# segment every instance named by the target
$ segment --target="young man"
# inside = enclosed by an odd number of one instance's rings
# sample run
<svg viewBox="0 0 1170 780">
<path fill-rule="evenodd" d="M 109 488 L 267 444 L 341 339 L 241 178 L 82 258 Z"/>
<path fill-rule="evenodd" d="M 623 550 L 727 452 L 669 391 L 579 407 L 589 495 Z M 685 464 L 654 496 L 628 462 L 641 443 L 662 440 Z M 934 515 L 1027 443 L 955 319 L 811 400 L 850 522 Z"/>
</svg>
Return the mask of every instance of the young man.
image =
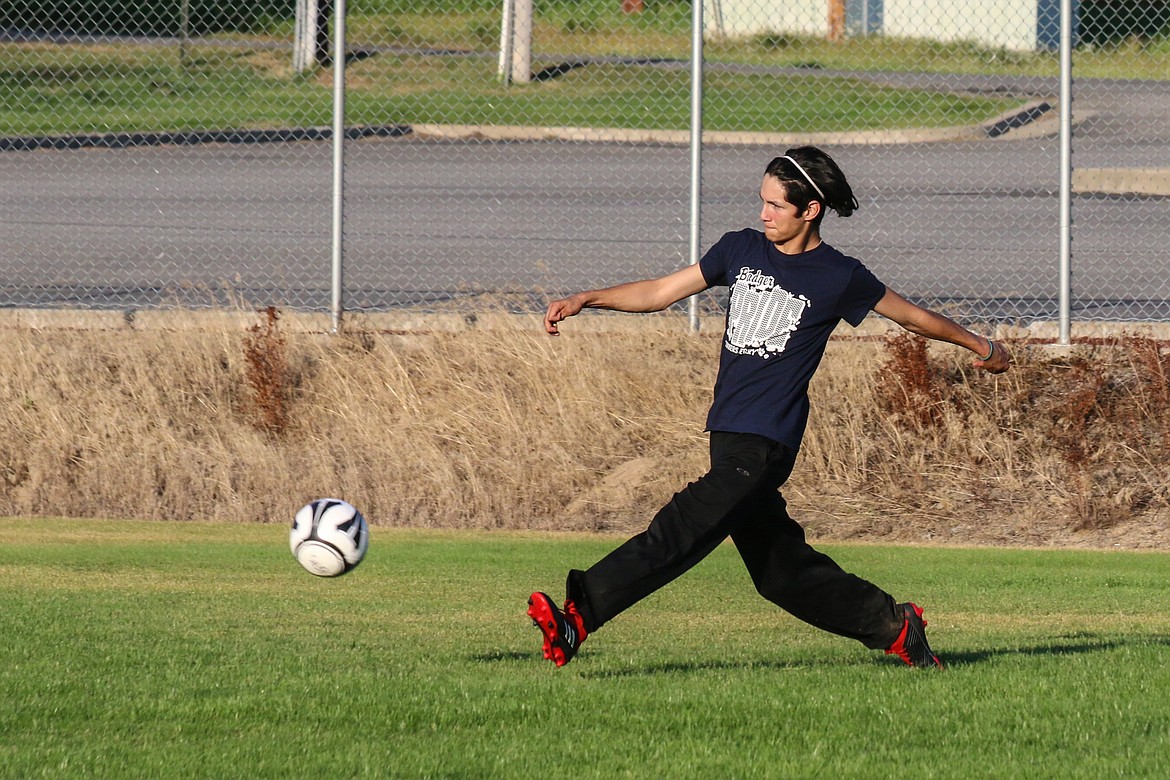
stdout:
<svg viewBox="0 0 1170 780">
<path fill-rule="evenodd" d="M 586 637 L 633 604 L 681 575 L 730 535 L 760 595 L 811 625 L 896 655 L 909 666 L 942 668 L 926 639 L 921 608 L 910 602 L 900 603 L 872 583 L 848 573 L 806 543 L 802 527 L 789 516 L 779 489 L 791 474 L 809 414 L 808 386 L 832 333 L 842 318 L 856 328 L 871 310 L 920 335 L 964 347 L 977 355 L 972 365 L 997 374 L 1009 369 L 1007 349 L 943 316 L 909 302 L 884 285 L 858 261 L 822 242 L 820 224 L 827 208 L 847 218 L 858 206 L 849 183 L 834 161 L 820 149 L 801 146 L 770 162 L 760 188 L 762 232 L 750 229 L 725 234 L 698 264 L 661 277 L 578 294 L 550 303 L 544 320 L 547 333 L 556 336 L 559 323 L 588 307 L 631 312 L 656 312 L 714 285 L 729 285 L 730 295 L 719 368 L 706 427 L 710 435 L 710 471 L 677 493 L 647 527 L 587 570 L 570 570 L 563 611 L 542 591 L 530 596 L 528 614 L 544 636 L 544 656 L 562 667 L 571 660 Z"/>
</svg>

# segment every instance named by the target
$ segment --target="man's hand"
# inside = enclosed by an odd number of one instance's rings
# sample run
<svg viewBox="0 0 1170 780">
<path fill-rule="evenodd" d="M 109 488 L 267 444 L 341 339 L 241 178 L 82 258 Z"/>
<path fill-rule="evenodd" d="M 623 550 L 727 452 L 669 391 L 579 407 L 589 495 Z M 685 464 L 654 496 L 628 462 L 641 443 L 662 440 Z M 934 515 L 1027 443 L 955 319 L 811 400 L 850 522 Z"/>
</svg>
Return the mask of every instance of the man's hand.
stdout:
<svg viewBox="0 0 1170 780">
<path fill-rule="evenodd" d="M 546 333 L 559 336 L 557 323 L 577 314 L 584 308 L 594 308 L 625 312 L 656 312 L 709 287 L 697 263 L 661 277 L 626 283 L 598 290 L 579 292 L 567 298 L 554 301 L 547 308 L 544 322 Z"/>
<path fill-rule="evenodd" d="M 987 339 L 989 356 L 986 360 L 978 357 L 971 363 L 974 367 L 983 369 L 993 374 L 1005 373 L 1011 366 L 1011 356 L 1007 349 L 1000 343 Z"/>
<path fill-rule="evenodd" d="M 559 336 L 558 323 L 579 313 L 583 307 L 582 303 L 575 295 L 571 297 L 554 301 L 547 308 L 544 320 L 545 331 L 552 336 Z"/>
</svg>

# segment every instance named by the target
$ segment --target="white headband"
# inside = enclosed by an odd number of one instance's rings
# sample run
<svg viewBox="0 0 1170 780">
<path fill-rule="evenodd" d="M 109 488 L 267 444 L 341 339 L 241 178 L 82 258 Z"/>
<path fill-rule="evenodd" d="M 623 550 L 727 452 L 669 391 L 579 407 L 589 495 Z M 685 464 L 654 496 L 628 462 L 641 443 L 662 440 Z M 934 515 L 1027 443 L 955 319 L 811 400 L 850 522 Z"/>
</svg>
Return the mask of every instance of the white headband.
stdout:
<svg viewBox="0 0 1170 780">
<path fill-rule="evenodd" d="M 823 192 L 821 189 L 802 166 L 794 159 L 787 155 L 781 157 L 791 162 L 820 196 L 822 203 L 826 200 Z"/>
</svg>

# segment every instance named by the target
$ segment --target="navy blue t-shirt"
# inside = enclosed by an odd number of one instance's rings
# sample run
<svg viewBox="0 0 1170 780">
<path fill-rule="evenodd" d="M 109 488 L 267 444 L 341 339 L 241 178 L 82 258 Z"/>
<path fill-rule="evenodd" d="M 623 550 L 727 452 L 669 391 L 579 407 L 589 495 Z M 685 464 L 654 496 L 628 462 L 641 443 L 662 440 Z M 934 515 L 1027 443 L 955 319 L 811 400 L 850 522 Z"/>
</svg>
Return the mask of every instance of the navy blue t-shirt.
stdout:
<svg viewBox="0 0 1170 780">
<path fill-rule="evenodd" d="M 706 430 L 758 434 L 799 450 L 809 413 L 808 385 L 822 357 L 830 335 L 842 318 L 856 328 L 885 293 L 886 288 L 863 264 L 822 242 L 815 248 L 797 255 L 783 255 L 759 230 L 749 229 L 725 234 L 701 259 L 700 271 L 711 286 L 731 287 L 720 364 Z"/>
</svg>

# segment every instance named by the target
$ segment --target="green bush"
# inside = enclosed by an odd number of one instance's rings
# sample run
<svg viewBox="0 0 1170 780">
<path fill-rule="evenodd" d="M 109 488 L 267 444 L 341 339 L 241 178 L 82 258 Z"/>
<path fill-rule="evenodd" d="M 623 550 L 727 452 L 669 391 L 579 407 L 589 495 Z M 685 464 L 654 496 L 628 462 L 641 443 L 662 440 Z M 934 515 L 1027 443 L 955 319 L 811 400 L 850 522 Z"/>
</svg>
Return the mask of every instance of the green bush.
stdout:
<svg viewBox="0 0 1170 780">
<path fill-rule="evenodd" d="M 0 5 L 0 27 L 80 35 L 177 35 L 181 32 L 183 0 L 11 0 Z M 189 31 L 193 36 L 217 31 L 252 31 L 262 22 L 275 18 L 292 18 L 296 0 L 252 0 L 246 3 L 229 0 L 189 0 Z"/>
</svg>

